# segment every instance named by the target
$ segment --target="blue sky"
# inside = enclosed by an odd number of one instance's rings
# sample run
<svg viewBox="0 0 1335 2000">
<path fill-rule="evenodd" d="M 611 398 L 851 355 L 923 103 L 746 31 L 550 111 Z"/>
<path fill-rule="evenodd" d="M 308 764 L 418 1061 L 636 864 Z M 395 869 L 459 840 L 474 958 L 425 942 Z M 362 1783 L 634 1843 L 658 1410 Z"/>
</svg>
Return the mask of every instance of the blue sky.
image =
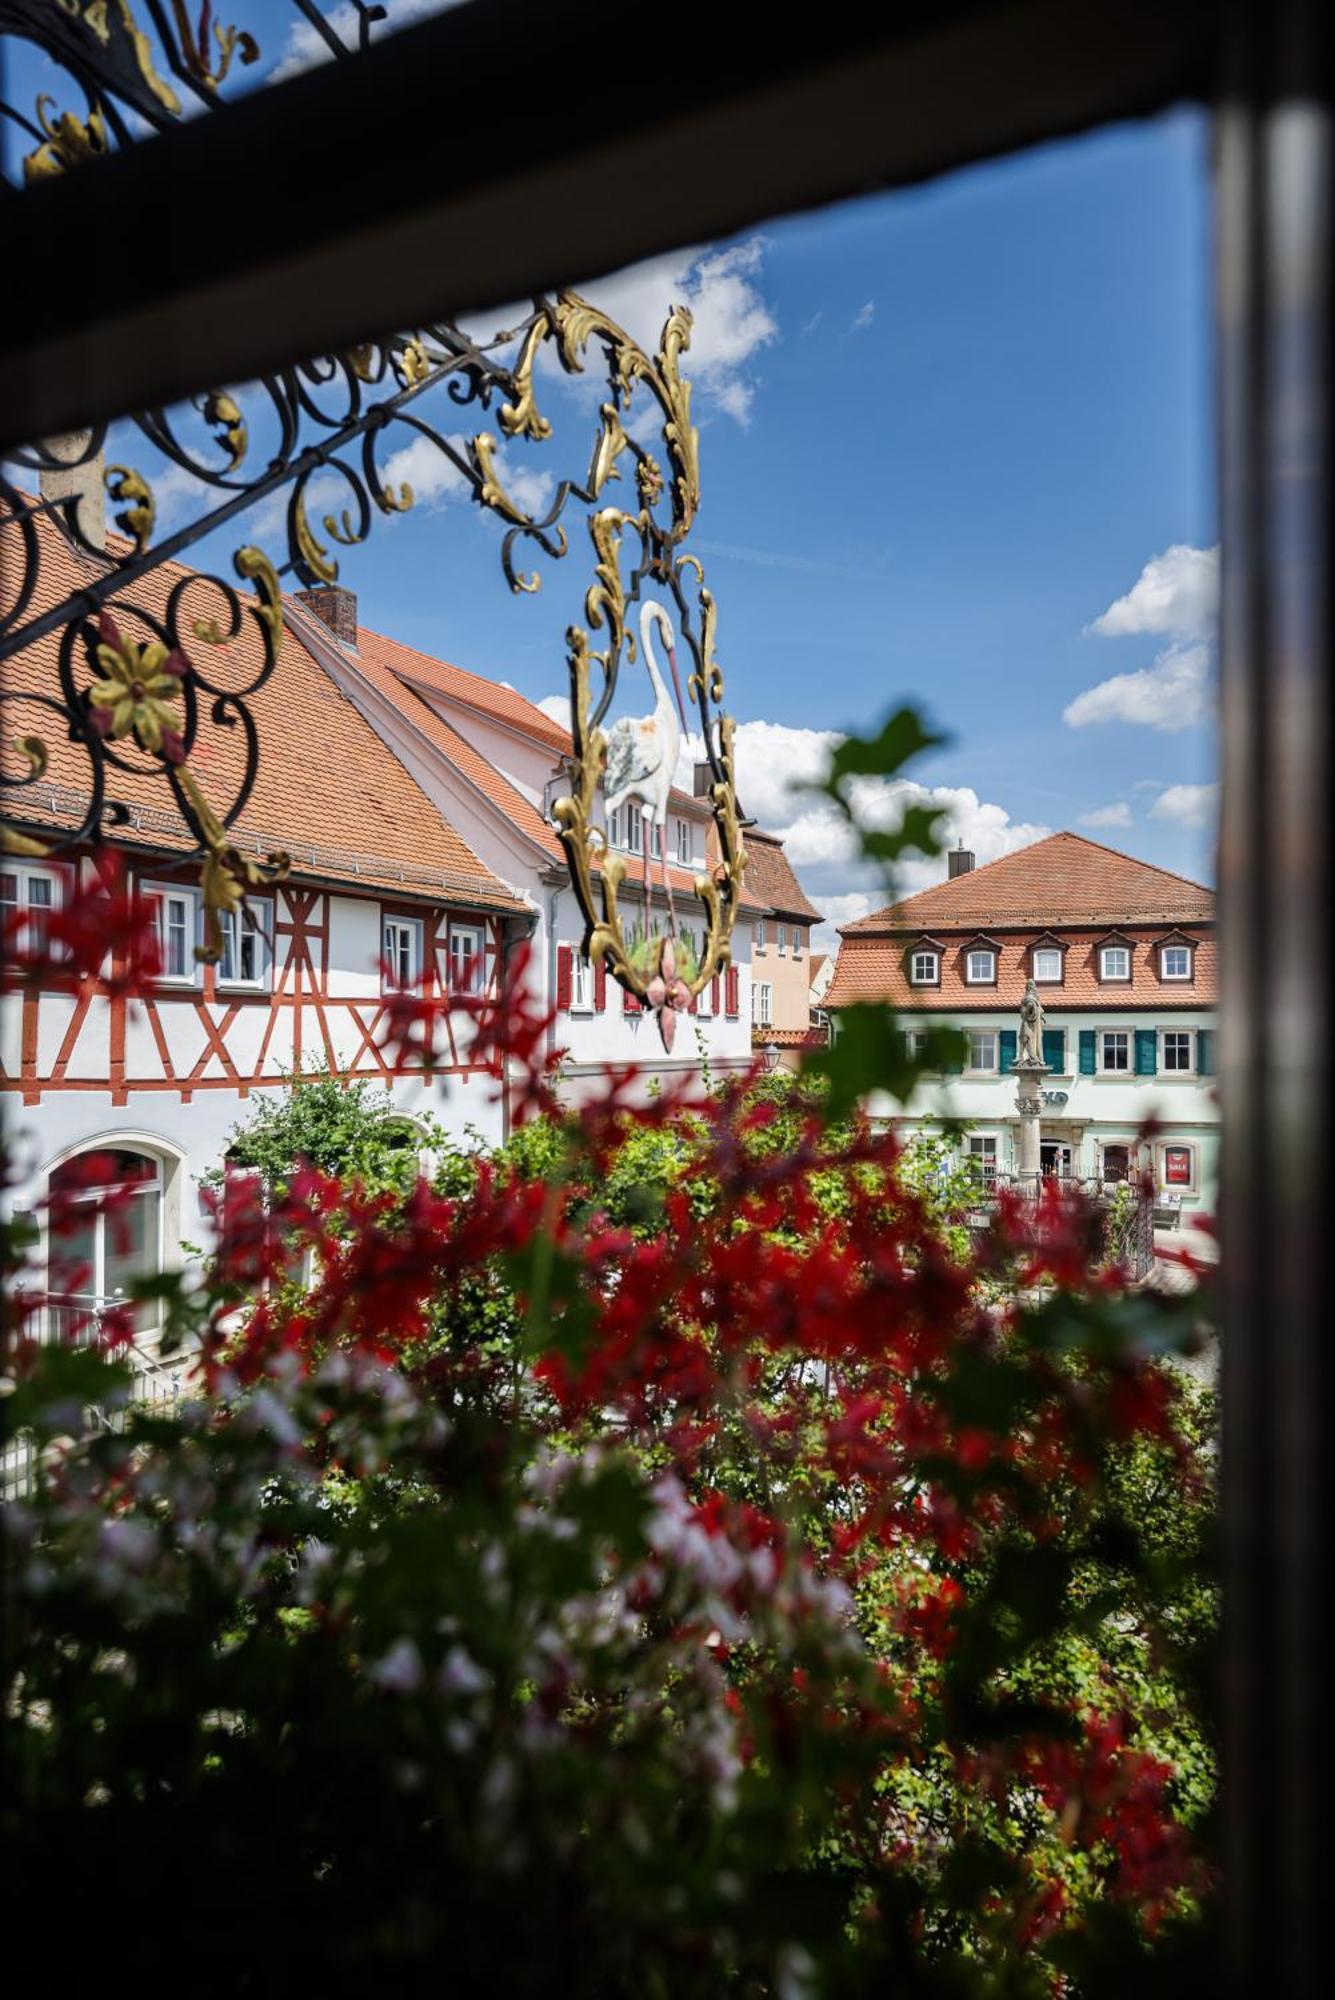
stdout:
<svg viewBox="0 0 1335 2000">
<path fill-rule="evenodd" d="M 788 830 L 790 851 L 816 901 L 842 921 L 871 905 L 832 825 L 786 789 L 818 766 L 833 729 L 871 726 L 893 703 L 916 701 L 953 739 L 918 770 L 982 860 L 1065 826 L 1201 879 L 1213 871 L 1212 607 L 1215 525 L 1207 121 L 1184 111 L 953 176 L 929 186 L 777 222 L 725 244 L 700 245 L 584 289 L 649 340 L 675 297 L 697 310 L 694 371 L 705 497 L 695 538 L 719 605 L 718 649 L 741 734 L 740 773 L 747 810 Z M 418 456 L 418 505 L 342 558 L 365 622 L 544 699 L 564 690 L 564 633 L 590 581 L 582 546 L 563 564 L 547 563 L 538 596 L 513 598 L 495 560 L 497 532 L 448 481 L 425 476 Z M 537 495 L 552 472 L 583 466 L 594 419 L 588 391 L 545 380 L 556 438 L 508 458 Z M 868 795 L 869 812 L 889 812 L 893 799 Z"/>
</svg>

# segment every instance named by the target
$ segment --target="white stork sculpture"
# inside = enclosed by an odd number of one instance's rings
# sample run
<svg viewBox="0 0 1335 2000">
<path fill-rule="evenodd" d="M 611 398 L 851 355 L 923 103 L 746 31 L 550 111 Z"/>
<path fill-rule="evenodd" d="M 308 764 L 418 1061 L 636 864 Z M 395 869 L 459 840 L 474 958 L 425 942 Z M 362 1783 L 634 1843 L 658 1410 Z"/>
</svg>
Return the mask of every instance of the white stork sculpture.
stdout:
<svg viewBox="0 0 1335 2000">
<path fill-rule="evenodd" d="M 667 859 L 666 823 L 669 797 L 675 775 L 681 736 L 687 726 L 675 655 L 675 630 L 667 611 L 657 602 L 647 600 L 640 613 L 641 654 L 656 698 L 653 714 L 642 718 L 621 717 L 610 730 L 604 781 L 605 809 L 608 816 L 632 800 L 639 802 L 642 823 L 646 938 L 651 937 L 649 877 L 649 825 L 657 826 L 664 888 L 667 895 L 671 933 L 675 936 L 675 918 Z M 653 651 L 651 628 L 656 622 L 664 641 L 676 698 L 675 715 Z"/>
</svg>

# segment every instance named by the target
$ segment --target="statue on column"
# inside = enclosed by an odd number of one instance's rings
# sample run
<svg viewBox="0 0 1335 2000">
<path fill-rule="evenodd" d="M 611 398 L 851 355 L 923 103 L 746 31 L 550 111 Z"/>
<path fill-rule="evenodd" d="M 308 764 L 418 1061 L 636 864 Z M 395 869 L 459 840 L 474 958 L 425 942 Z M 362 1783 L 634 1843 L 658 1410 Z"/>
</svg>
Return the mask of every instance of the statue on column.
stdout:
<svg viewBox="0 0 1335 2000">
<path fill-rule="evenodd" d="M 1044 1064 L 1043 1041 L 1044 1013 L 1034 980 L 1031 976 L 1027 981 L 1020 1009 L 1020 1024 L 1016 1067 Z"/>
</svg>

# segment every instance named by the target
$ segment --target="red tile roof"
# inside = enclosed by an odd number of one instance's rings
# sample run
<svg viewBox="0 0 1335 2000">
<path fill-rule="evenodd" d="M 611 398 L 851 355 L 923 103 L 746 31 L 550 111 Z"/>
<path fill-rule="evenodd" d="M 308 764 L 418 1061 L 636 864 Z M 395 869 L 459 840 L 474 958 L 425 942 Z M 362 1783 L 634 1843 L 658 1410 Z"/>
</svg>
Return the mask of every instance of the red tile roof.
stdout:
<svg viewBox="0 0 1335 2000">
<path fill-rule="evenodd" d="M 1214 921 L 1214 895 L 1210 889 L 1073 833 L 1059 832 L 960 876 L 938 884 L 841 929 L 842 936 L 920 928 L 955 929 L 985 925 L 1058 926 L 1147 922 L 1191 924 Z"/>
<path fill-rule="evenodd" d="M 746 879 L 748 892 L 779 917 L 795 917 L 808 923 L 820 923 L 824 918 L 806 896 L 785 854 L 781 837 L 752 826 L 745 831 L 744 840 L 749 858 Z"/>
<path fill-rule="evenodd" d="M 434 694 L 525 735 L 555 753 L 554 759 L 572 754 L 571 731 L 513 688 L 432 657 L 359 624 L 357 656 L 393 673 L 406 685 L 425 697 Z M 679 811 L 689 809 L 702 817 L 711 810 L 706 802 L 674 786 L 670 800 Z"/>
<path fill-rule="evenodd" d="M 250 700 L 261 747 L 255 788 L 234 832 L 238 845 L 249 850 L 289 849 L 295 874 L 500 909 L 527 907 L 473 852 L 289 628 L 275 673 Z M 55 692 L 60 634 L 50 634 L 5 662 L 5 736 L 36 732 L 47 742 L 50 766 L 41 784 L 9 798 L 9 811 L 35 826 L 69 825 L 90 791 L 90 769 L 81 750 L 62 737 L 51 713 L 17 698 L 21 692 Z M 188 851 L 192 845 L 159 770 L 140 751 L 129 750 L 135 772 L 109 772 L 110 795 L 128 803 L 134 819 L 114 836 L 130 844 Z M 49 517 L 40 516 L 42 556 L 38 591 L 28 615 L 42 612 L 105 571 L 98 558 L 79 556 Z M 203 721 L 190 764 L 205 794 L 222 810 L 234 795 L 244 762 L 242 732 Z M 198 575 L 177 563 L 165 563 L 119 595 L 113 613 L 126 637 L 148 638 L 127 607 L 136 604 L 160 619 L 172 588 Z M 220 648 L 200 648 L 214 680 L 243 688 L 262 667 L 262 648 L 254 620 L 245 616 L 238 637 Z M 201 580 L 181 622 L 217 611 L 216 595 Z M 5 539 L 17 530 L 0 528 L 0 574 L 5 570 Z M 118 537 L 108 541 L 117 552 L 127 547 Z"/>
<path fill-rule="evenodd" d="M 1043 1005 L 1050 1012 L 1076 1008 L 1201 1007 L 1217 1005 L 1218 991 L 1213 893 L 1209 889 L 1070 833 L 1059 833 L 841 929 L 842 945 L 825 1006 L 834 1010 L 861 1001 L 886 1001 L 909 1010 L 954 1011 L 1017 1009 L 1031 968 L 1031 948 L 1056 934 L 1066 946 L 1063 983 L 1042 986 Z M 995 986 L 968 985 L 964 979 L 966 948 L 985 925 L 998 945 L 998 978 Z M 1098 978 L 1098 945 L 1115 926 L 1131 942 L 1131 981 L 1106 984 Z M 1178 931 L 1196 941 L 1190 982 L 1160 980 L 1157 946 Z M 914 986 L 908 979 L 908 954 L 914 941 L 929 934 L 942 945 L 941 984 L 936 987 Z"/>
<path fill-rule="evenodd" d="M 434 707 L 413 676 L 403 675 L 388 661 L 399 649 L 396 641 L 378 640 L 374 647 L 359 646 L 356 657 L 344 654 L 350 666 L 361 673 L 412 725 L 428 737 L 436 751 L 460 773 L 504 817 L 546 853 L 554 867 L 565 868 L 565 852 L 552 824 L 529 798 Z M 693 897 L 696 871 L 669 863 L 668 874 L 674 895 Z M 627 866 L 626 893 L 639 882 L 639 856 L 624 853 Z M 740 906 L 751 911 L 765 906 L 745 892 Z M 651 865 L 651 887 L 661 883 L 661 872 L 656 862 Z M 312 636 L 318 644 L 326 636 L 317 630 Z M 297 607 L 294 623 L 303 618 L 302 607 Z M 569 735 L 562 731 L 565 748 L 569 750 Z M 304 618 L 311 623 L 315 616 L 307 611 Z M 480 711 L 479 701 L 467 704 Z"/>
<path fill-rule="evenodd" d="M 824 1047 L 828 1041 L 828 1029 L 824 1026 L 809 1026 L 805 1028 L 785 1028 L 752 1026 L 752 1047 Z"/>
</svg>

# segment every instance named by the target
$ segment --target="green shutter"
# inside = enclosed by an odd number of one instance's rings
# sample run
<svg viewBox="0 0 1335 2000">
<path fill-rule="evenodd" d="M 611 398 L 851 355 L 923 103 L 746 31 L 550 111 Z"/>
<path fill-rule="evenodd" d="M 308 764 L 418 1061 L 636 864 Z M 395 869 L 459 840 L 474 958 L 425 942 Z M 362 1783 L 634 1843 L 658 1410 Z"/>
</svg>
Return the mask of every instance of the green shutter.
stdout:
<svg viewBox="0 0 1335 2000">
<path fill-rule="evenodd" d="M 1006 1074 L 1012 1069 L 1017 1053 L 1017 1032 L 1011 1029 L 1002 1029 L 999 1034 L 999 1066 L 1001 1074 Z"/>
<path fill-rule="evenodd" d="M 1066 1064 L 1065 1049 L 1067 1031 L 1063 1028 L 1043 1030 L 1043 1052 L 1044 1060 L 1051 1069 L 1059 1073 L 1065 1073 Z"/>
<path fill-rule="evenodd" d="M 960 1051 L 945 1061 L 942 1066 L 942 1074 L 947 1075 L 958 1075 L 962 1073 L 964 1066 L 965 1048 L 961 1047 Z M 951 1033 L 959 1035 L 960 1031 L 950 1024 Z"/>
<path fill-rule="evenodd" d="M 1082 1075 L 1094 1075 L 1097 1071 L 1097 1052 L 1096 1031 L 1092 1029 L 1080 1029 L 1079 1034 L 1079 1070 Z"/>
<path fill-rule="evenodd" d="M 1213 1076 L 1215 1072 L 1214 1041 L 1215 1030 L 1201 1029 L 1197 1033 L 1197 1074 L 1203 1077 Z"/>
<path fill-rule="evenodd" d="M 1152 1076 L 1157 1074 L 1157 1030 L 1150 1028 L 1136 1028 L 1135 1033 L 1135 1073 L 1139 1076 Z"/>
</svg>

